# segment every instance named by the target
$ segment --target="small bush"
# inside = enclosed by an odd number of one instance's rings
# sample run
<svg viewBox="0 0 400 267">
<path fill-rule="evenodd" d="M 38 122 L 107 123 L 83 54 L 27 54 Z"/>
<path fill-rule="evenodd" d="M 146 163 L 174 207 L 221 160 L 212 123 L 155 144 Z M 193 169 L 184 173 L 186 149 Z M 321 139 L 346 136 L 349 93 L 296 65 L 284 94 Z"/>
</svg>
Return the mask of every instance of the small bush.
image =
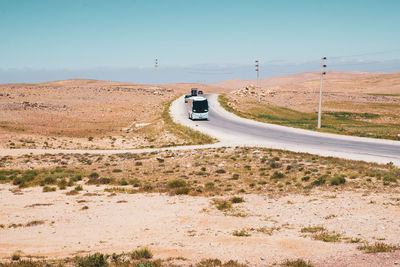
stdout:
<svg viewBox="0 0 400 267">
<path fill-rule="evenodd" d="M 305 260 L 299 259 L 295 259 L 297 260 L 288 260 L 284 261 L 281 265 L 283 266 L 294 267 L 313 267 L 312 263 L 304 261 Z"/>
<path fill-rule="evenodd" d="M 203 259 L 195 266 L 198 267 L 213 267 L 222 266 L 222 264 L 221 260 L 217 259 Z"/>
<path fill-rule="evenodd" d="M 330 180 L 330 185 L 338 185 L 343 184 L 347 181 L 346 180 L 344 177 L 336 176 L 334 178 L 333 176 Z"/>
<path fill-rule="evenodd" d="M 271 162 L 270 165 L 271 168 L 277 168 L 281 167 L 281 164 L 280 164 L 276 162 Z"/>
<path fill-rule="evenodd" d="M 283 173 L 279 172 L 274 172 L 274 173 L 271 177 L 271 178 L 276 179 L 284 178 L 285 176 Z"/>
<path fill-rule="evenodd" d="M 229 200 L 233 203 L 240 203 L 244 202 L 244 199 L 241 197 L 233 197 Z"/>
<path fill-rule="evenodd" d="M 239 231 L 240 230 L 236 230 L 232 233 L 234 236 L 243 237 L 247 237 L 251 235 L 244 229 L 241 230 Z"/>
<path fill-rule="evenodd" d="M 167 184 L 168 187 L 170 188 L 174 188 L 185 187 L 187 185 L 185 181 L 184 180 L 176 179 L 175 180 L 169 181 Z"/>
<path fill-rule="evenodd" d="M 27 227 L 41 225 L 45 223 L 43 220 L 33 220 L 35 221 L 28 222 L 25 226 Z"/>
<path fill-rule="evenodd" d="M 75 190 L 78 191 L 82 191 L 83 189 L 82 185 L 79 185 L 75 187 Z"/>
<path fill-rule="evenodd" d="M 20 260 L 21 257 L 19 253 L 15 253 L 11 256 L 11 260 L 16 261 Z"/>
<path fill-rule="evenodd" d="M 388 252 L 392 252 L 400 249 L 400 247 L 398 246 L 387 244 L 381 242 L 377 242 L 371 245 L 367 243 L 366 243 L 363 245 L 356 247 L 360 250 L 362 250 L 366 253 L 373 253 Z"/>
<path fill-rule="evenodd" d="M 341 235 L 336 233 L 331 233 L 324 231 L 322 232 L 313 234 L 311 237 L 315 240 L 319 240 L 325 242 L 339 242 L 341 239 Z"/>
<path fill-rule="evenodd" d="M 130 184 L 134 187 L 140 187 L 141 183 L 138 179 L 134 178 L 136 179 L 131 179 L 129 180 L 129 184 Z"/>
<path fill-rule="evenodd" d="M 239 174 L 233 174 L 231 179 L 234 180 L 238 180 L 239 178 Z"/>
<path fill-rule="evenodd" d="M 136 260 L 145 259 L 149 259 L 153 257 L 153 255 L 150 249 L 148 248 L 143 248 L 139 249 L 132 251 L 131 256 L 132 259 Z"/>
<path fill-rule="evenodd" d="M 100 181 L 101 184 L 110 184 L 112 181 L 112 179 L 110 178 L 101 178 Z"/>
<path fill-rule="evenodd" d="M 96 254 L 86 256 L 84 257 L 78 257 L 76 260 L 77 266 L 82 267 L 105 267 L 109 266 L 109 265 L 107 261 L 107 256 L 100 253 L 94 253 Z"/>
<path fill-rule="evenodd" d="M 56 191 L 56 187 L 54 187 L 44 186 L 43 188 L 43 192 L 52 192 Z"/>
<path fill-rule="evenodd" d="M 319 178 L 315 180 L 310 184 L 313 186 L 319 186 L 325 184 L 326 180 L 324 177 L 319 177 Z"/>
<path fill-rule="evenodd" d="M 93 141 L 94 137 L 90 136 L 89 138 L 88 136 L 88 141 Z"/>
<path fill-rule="evenodd" d="M 142 188 L 144 189 L 142 190 L 144 190 L 148 192 L 149 192 L 154 188 L 149 184 L 144 184 Z"/>
<path fill-rule="evenodd" d="M 222 174 L 227 172 L 223 169 L 219 169 L 215 171 L 217 172 L 216 173 Z"/>
<path fill-rule="evenodd" d="M 95 172 L 94 172 L 90 174 L 89 177 L 90 178 L 95 179 L 99 178 L 99 174 Z"/>
<path fill-rule="evenodd" d="M 190 189 L 191 188 L 185 187 L 181 187 L 179 188 L 178 188 L 175 190 L 175 194 L 178 195 L 187 195 L 189 193 Z"/>
<path fill-rule="evenodd" d="M 207 182 L 205 185 L 206 188 L 209 189 L 213 189 L 215 186 L 213 182 Z"/>
<path fill-rule="evenodd" d="M 225 200 L 214 200 L 214 205 L 215 205 L 217 209 L 222 211 L 231 209 L 232 207 L 231 203 Z"/>
<path fill-rule="evenodd" d="M 300 179 L 303 181 L 308 181 L 310 178 L 310 176 L 305 176 Z"/>
<path fill-rule="evenodd" d="M 119 173 L 123 171 L 120 169 L 113 169 L 112 172 L 115 173 Z"/>
<path fill-rule="evenodd" d="M 122 179 L 120 182 L 120 185 L 123 186 L 127 186 L 129 184 L 127 180 L 126 179 Z"/>
<path fill-rule="evenodd" d="M 305 227 L 301 229 L 301 232 L 304 233 L 314 233 L 323 231 L 327 230 L 324 227 L 320 226 L 307 226 L 309 227 Z"/>
</svg>

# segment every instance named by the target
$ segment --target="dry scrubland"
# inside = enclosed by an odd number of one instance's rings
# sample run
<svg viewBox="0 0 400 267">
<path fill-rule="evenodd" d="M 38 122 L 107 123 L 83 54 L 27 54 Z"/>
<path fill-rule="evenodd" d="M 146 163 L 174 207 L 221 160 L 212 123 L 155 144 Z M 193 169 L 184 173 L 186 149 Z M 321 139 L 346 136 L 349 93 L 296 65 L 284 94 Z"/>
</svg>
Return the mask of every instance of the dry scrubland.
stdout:
<svg viewBox="0 0 400 267">
<path fill-rule="evenodd" d="M 89 80 L 67 80 L 37 84 L 8 84 L 0 85 L 0 148 L 39 148 L 52 149 L 56 148 L 71 149 L 118 149 L 168 146 L 210 142 L 206 137 L 193 138 L 187 129 L 181 129 L 173 125 L 168 117 L 168 104 L 178 96 L 189 91 L 191 87 L 200 87 L 195 84 L 173 84 L 157 88 L 147 85 Z M 202 85 L 200 89 L 219 92 L 218 88 Z"/>
<path fill-rule="evenodd" d="M 135 154 L 98 155 L 94 154 L 45 154 L 0 157 L 0 266 L 274 266 L 394 266 L 400 257 L 399 243 L 400 207 L 399 189 L 400 170 L 391 164 L 382 165 L 266 149 L 236 147 L 185 151 L 169 151 Z M 211 138 L 173 123 L 168 114 L 169 103 L 192 87 L 198 87 L 208 92 L 225 93 L 246 81 L 232 81 L 216 85 L 176 84 L 163 85 L 161 89 L 144 85 L 87 80 L 70 80 L 47 83 L 0 85 L 0 144 L 2 148 L 124 149 L 214 142 Z M 329 124 L 323 131 L 396 139 L 399 120 L 400 74 L 335 73 L 326 76 L 324 100 L 324 122 Z M 254 88 L 244 88 L 223 96 L 219 99 L 225 107 L 245 117 L 304 128 L 313 128 L 316 123 L 315 107 L 317 102 L 318 74 L 309 73 L 264 80 L 263 106 L 257 106 Z"/>
<path fill-rule="evenodd" d="M 400 74 L 352 73 L 333 72 L 329 72 L 324 78 L 322 131 L 349 135 L 400 140 Z M 316 130 L 319 92 L 319 77 L 317 73 L 306 73 L 297 75 L 266 79 L 261 83 L 263 87 L 261 96 L 262 106 L 257 103 L 257 89 L 253 86 L 247 86 L 220 97 L 221 104 L 229 110 L 244 117 L 266 122 L 308 129 Z M 233 88 L 244 84 L 244 81 L 232 81 L 225 84 Z M 221 82 L 218 86 L 225 86 Z"/>
<path fill-rule="evenodd" d="M 0 232 L 1 236 L 0 255 L 5 263 L 9 258 L 43 260 L 48 263 L 61 262 L 67 265 L 94 266 L 95 261 L 101 265 L 126 266 L 142 263 L 151 266 L 269 266 L 273 265 L 298 266 L 392 266 L 399 256 L 400 225 L 399 170 L 393 166 L 343 160 L 275 150 L 237 147 L 188 151 L 169 151 L 138 154 L 92 155 L 83 154 L 31 155 L 1 158 L 0 185 L 1 195 Z"/>
</svg>

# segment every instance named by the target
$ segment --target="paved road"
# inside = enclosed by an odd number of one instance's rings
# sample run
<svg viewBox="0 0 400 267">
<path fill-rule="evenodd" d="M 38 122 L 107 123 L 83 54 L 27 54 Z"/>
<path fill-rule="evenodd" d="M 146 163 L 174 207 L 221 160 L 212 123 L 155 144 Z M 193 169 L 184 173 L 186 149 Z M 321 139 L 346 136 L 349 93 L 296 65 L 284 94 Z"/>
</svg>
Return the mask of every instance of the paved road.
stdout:
<svg viewBox="0 0 400 267">
<path fill-rule="evenodd" d="M 356 137 L 328 134 L 258 122 L 237 117 L 233 114 L 228 112 L 221 107 L 217 100 L 217 95 L 205 95 L 209 100 L 210 108 L 209 121 L 192 121 L 187 118 L 183 99 L 179 99 L 173 103 L 171 110 L 172 115 L 176 121 L 203 132 L 212 135 L 227 145 L 244 145 L 277 148 L 290 150 L 298 152 L 305 152 L 327 156 L 331 156 L 382 163 L 392 162 L 396 165 L 400 166 L 400 141 L 395 141 Z"/>
</svg>

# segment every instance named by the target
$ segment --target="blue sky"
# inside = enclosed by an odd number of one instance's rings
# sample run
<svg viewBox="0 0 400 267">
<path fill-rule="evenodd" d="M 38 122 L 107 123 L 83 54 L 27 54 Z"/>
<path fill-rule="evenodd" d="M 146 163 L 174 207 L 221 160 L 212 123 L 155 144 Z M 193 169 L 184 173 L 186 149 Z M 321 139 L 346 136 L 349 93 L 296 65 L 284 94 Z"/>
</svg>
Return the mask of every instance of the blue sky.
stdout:
<svg viewBox="0 0 400 267">
<path fill-rule="evenodd" d="M 318 70 L 319 64 L 318 59 L 322 56 L 328 56 L 328 70 L 400 71 L 400 0 L 331 1 L 263 0 L 256 1 L 220 0 L 85 0 L 0 0 L 0 82 L 29 82 L 73 78 L 89 78 L 147 83 L 152 83 L 154 58 L 158 58 L 160 63 L 159 72 L 160 82 L 209 82 L 237 78 L 249 79 L 255 76 L 253 65 L 255 58 L 261 61 L 261 76 L 266 77 Z"/>
</svg>

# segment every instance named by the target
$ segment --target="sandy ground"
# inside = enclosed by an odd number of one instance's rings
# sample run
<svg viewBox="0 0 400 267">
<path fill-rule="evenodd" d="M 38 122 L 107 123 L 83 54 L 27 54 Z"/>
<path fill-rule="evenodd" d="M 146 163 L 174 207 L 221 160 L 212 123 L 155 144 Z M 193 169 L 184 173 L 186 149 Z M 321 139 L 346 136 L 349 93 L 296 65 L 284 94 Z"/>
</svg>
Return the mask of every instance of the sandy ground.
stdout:
<svg viewBox="0 0 400 267">
<path fill-rule="evenodd" d="M 7 259 L 15 251 L 22 250 L 24 255 L 44 256 L 54 258 L 100 251 L 106 253 L 128 251 L 143 246 L 149 246 L 157 258 L 183 256 L 190 262 L 196 262 L 203 258 L 218 258 L 222 260 L 234 259 L 252 266 L 261 266 L 283 261 L 288 258 L 299 258 L 308 259 L 320 266 L 391 266 L 400 258 L 400 253 L 384 253 L 380 255 L 367 255 L 357 249 L 358 244 L 342 242 L 328 243 L 311 239 L 308 234 L 300 232 L 302 227 L 318 225 L 341 234 L 343 237 L 358 238 L 363 241 L 398 244 L 400 239 L 400 204 L 398 196 L 390 194 L 365 194 L 354 192 L 314 192 L 310 195 L 291 195 L 275 199 L 260 195 L 243 195 L 246 202 L 234 205 L 234 211 L 243 213 L 245 217 L 238 217 L 229 212 L 224 214 L 213 206 L 211 199 L 204 197 L 172 196 L 156 194 L 130 194 L 112 195 L 104 192 L 103 187 L 85 186 L 85 191 L 77 196 L 68 196 L 62 191 L 42 193 L 40 188 L 23 189 L 22 193 L 12 192 L 10 185 L 1 185 L 0 214 L 0 222 L 4 228 L 0 229 L 0 258 Z M 26 224 L 34 220 L 45 221 L 42 225 L 8 228 L 13 224 Z M 247 237 L 232 236 L 233 231 L 244 229 L 251 235 Z M 271 232 L 270 234 L 256 231 L 263 227 Z"/>
<path fill-rule="evenodd" d="M 0 84 L 0 148 L 55 149 L 124 149 L 167 146 L 173 144 L 184 144 L 185 140 L 174 135 L 165 130 L 161 115 L 164 109 L 164 105 L 178 96 L 190 92 L 190 87 L 196 87 L 205 91 L 226 92 L 214 86 L 197 84 L 169 84 L 156 87 L 149 85 L 78 79 L 74 80 L 57 81 L 38 84 Z"/>
<path fill-rule="evenodd" d="M 328 72 L 323 81 L 323 112 L 364 112 L 382 115 L 377 119 L 368 121 L 375 121 L 379 123 L 393 123 L 400 122 L 400 118 L 398 114 L 400 113 L 400 73 L 384 74 L 371 73 L 333 72 Z M 303 73 L 294 75 L 276 77 L 262 80 L 261 85 L 261 99 L 263 103 L 268 103 L 304 112 L 317 112 L 319 97 L 319 91 L 320 81 L 318 73 Z M 250 80 L 235 83 L 234 81 L 226 81 L 225 86 L 235 89 L 229 95 L 233 102 L 233 108 L 241 110 L 246 110 L 246 106 L 257 100 L 257 89 L 254 87 L 255 81 Z M 217 83 L 222 87 L 225 83 Z"/>
<path fill-rule="evenodd" d="M 260 78 L 260 86 L 263 88 L 268 88 L 281 86 L 313 80 L 317 80 L 320 76 L 320 72 L 307 72 L 289 75 L 285 75 L 268 78 Z M 347 72 L 341 71 L 332 71 L 328 70 L 328 76 L 326 77 L 343 79 L 346 78 L 363 78 L 378 75 L 383 73 L 371 72 L 365 72 L 351 71 Z M 228 80 L 215 83 L 213 85 L 218 87 L 234 89 L 238 89 L 242 88 L 251 84 L 255 85 L 258 82 L 255 80 L 251 80 L 235 79 L 233 80 Z"/>
</svg>

